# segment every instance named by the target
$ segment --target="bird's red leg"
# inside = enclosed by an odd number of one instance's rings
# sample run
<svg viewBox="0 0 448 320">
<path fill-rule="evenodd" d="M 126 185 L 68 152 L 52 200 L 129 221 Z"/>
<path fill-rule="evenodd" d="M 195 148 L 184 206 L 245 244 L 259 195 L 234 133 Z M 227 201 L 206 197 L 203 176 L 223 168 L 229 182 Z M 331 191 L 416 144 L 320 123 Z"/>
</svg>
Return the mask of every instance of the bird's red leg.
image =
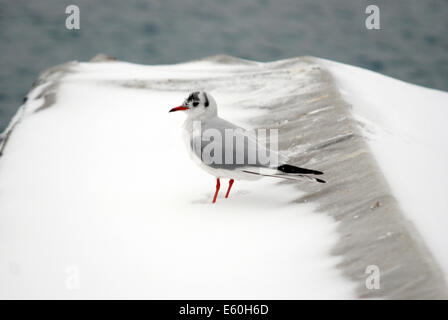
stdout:
<svg viewBox="0 0 448 320">
<path fill-rule="evenodd" d="M 227 192 L 225 198 L 228 198 L 230 191 L 234 182 L 234 179 L 230 179 L 229 182 L 229 184 Z"/>
<path fill-rule="evenodd" d="M 213 203 L 217 202 L 216 201 L 217 196 L 220 188 L 220 180 L 221 179 L 217 178 L 216 191 L 213 199 Z"/>
</svg>

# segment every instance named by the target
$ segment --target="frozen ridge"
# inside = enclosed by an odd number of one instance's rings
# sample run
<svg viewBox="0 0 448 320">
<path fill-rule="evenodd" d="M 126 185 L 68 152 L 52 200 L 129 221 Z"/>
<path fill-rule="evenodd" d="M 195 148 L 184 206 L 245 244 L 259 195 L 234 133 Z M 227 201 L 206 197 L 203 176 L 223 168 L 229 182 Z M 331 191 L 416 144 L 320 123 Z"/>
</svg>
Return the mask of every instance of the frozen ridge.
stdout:
<svg viewBox="0 0 448 320">
<path fill-rule="evenodd" d="M 409 213 L 409 186 L 401 191 L 397 175 L 388 171 L 391 159 L 380 150 L 385 128 L 375 117 L 363 117 L 367 111 L 375 115 L 375 102 L 356 99 L 358 90 L 369 79 L 371 85 L 398 81 L 376 74 L 372 81 L 369 71 L 359 69 L 353 77 L 352 67 L 310 57 L 302 57 L 267 63 L 254 62 L 221 55 L 175 65 L 144 66 L 115 61 L 99 55 L 90 63 L 71 62 L 48 70 L 39 77 L 0 142 L 0 255 L 2 259 L 0 297 L 39 298 L 248 298 L 252 299 L 339 298 L 447 298 L 445 275 L 448 269 L 440 249 L 445 236 L 415 212 Z M 193 90 L 209 90 L 216 98 L 223 116 L 247 127 L 279 128 L 280 149 L 288 155 L 290 162 L 323 170 L 328 183 L 316 185 L 266 180 L 236 184 L 233 198 L 209 204 L 214 182 L 187 158 L 180 137 L 180 117 L 168 116 L 168 110 Z M 374 264 L 380 268 L 380 290 L 366 289 L 366 267 Z M 418 90 L 431 97 L 432 90 L 404 84 L 398 88 L 403 92 Z M 438 92 L 437 101 L 447 101 L 446 94 Z M 437 236 L 430 235 L 433 227 Z"/>
</svg>

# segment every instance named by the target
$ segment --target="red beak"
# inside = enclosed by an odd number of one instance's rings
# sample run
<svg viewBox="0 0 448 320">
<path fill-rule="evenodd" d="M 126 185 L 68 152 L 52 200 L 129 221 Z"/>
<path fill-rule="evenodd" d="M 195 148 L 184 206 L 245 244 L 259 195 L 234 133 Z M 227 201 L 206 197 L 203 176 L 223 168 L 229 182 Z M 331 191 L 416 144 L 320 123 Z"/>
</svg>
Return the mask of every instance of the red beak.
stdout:
<svg viewBox="0 0 448 320">
<path fill-rule="evenodd" d="M 189 108 L 190 107 L 182 106 L 177 106 L 179 107 L 172 108 L 169 112 L 179 111 L 188 110 Z"/>
</svg>

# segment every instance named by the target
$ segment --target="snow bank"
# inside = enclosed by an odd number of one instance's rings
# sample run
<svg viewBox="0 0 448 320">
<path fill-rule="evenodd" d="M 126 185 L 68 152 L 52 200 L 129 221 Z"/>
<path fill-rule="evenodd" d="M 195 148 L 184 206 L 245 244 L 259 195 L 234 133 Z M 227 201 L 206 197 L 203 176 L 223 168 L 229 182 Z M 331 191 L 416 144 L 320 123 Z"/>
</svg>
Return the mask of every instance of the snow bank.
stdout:
<svg viewBox="0 0 448 320">
<path fill-rule="evenodd" d="M 448 94 L 407 84 L 369 71 L 320 59 L 298 58 L 268 63 L 244 61 L 229 57 L 217 57 L 175 65 L 144 66 L 121 62 L 71 63 L 48 70 L 36 84 L 4 135 L 0 167 L 0 298 L 142 298 L 267 299 L 383 297 L 446 297 L 446 286 L 439 270 L 419 236 L 405 224 L 387 185 L 388 183 L 402 210 L 419 232 L 447 275 L 448 253 L 445 249 L 448 205 L 444 195 L 448 186 L 447 131 L 444 126 Z M 183 145 L 180 128 L 185 115 L 167 112 L 193 90 L 210 90 L 218 102 L 220 115 L 244 127 L 264 126 L 280 128 L 280 147 L 295 162 L 325 170 L 329 183 L 322 185 L 281 183 L 274 179 L 235 183 L 229 200 L 223 198 L 227 183 L 222 180 L 222 191 L 215 206 L 211 204 L 216 181 L 190 161 Z M 366 266 L 377 263 L 381 268 L 381 290 L 373 291 L 365 287 Z M 339 93 L 353 106 L 352 111 L 373 153 L 368 149 Z M 336 81 L 337 88 L 323 67 L 327 68 Z"/>
<path fill-rule="evenodd" d="M 448 200 L 446 195 L 448 188 L 448 128 L 446 122 L 448 118 L 448 93 L 416 86 L 363 69 L 330 61 L 318 59 L 329 70 L 335 79 L 343 98 L 353 106 L 353 112 L 385 176 L 408 219 L 412 221 L 444 270 L 448 276 L 448 251 L 446 247 L 448 240 L 446 231 L 448 227 Z"/>
<path fill-rule="evenodd" d="M 315 212 L 315 205 L 292 203 L 298 197 L 298 190 L 292 185 L 268 179 L 256 182 L 236 182 L 229 199 L 224 199 L 222 191 L 215 206 L 211 202 L 216 180 L 199 169 L 188 157 L 181 138 L 182 114 L 169 114 L 167 110 L 183 101 L 189 88 L 195 89 L 197 78 L 217 80 L 224 75 L 245 76 L 249 70 L 263 72 L 261 64 L 227 65 L 206 61 L 201 61 L 169 66 L 141 66 L 119 62 L 73 64 L 70 72 L 57 82 L 56 100 L 51 107 L 25 116 L 16 126 L 0 161 L 0 298 L 170 298 L 239 299 L 354 298 L 354 284 L 343 277 L 336 267 L 341 258 L 329 255 L 339 237 L 336 231 L 337 224 L 325 214 Z M 251 117 L 264 112 L 262 108 L 235 108 L 234 101 L 246 101 L 247 105 L 258 105 L 265 98 L 257 89 L 242 91 L 240 82 L 236 80 L 222 89 L 213 88 L 222 115 L 238 123 L 246 124 Z M 40 98 L 32 92 L 24 107 L 39 103 Z M 279 88 L 269 94 L 280 96 L 286 83 L 271 81 Z M 145 87 L 148 80 L 153 83 L 152 89 Z M 426 168 L 420 175 L 429 173 Z"/>
</svg>

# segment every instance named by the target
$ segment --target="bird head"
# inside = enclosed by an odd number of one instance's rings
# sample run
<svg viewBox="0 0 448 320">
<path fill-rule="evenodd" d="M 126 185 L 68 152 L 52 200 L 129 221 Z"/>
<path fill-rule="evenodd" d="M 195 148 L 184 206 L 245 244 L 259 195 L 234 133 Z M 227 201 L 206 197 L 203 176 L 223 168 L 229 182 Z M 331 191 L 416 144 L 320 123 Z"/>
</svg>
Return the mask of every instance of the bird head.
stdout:
<svg viewBox="0 0 448 320">
<path fill-rule="evenodd" d="M 190 116 L 196 117 L 200 117 L 217 116 L 217 106 L 216 102 L 212 96 L 208 93 L 200 91 L 190 93 L 188 97 L 184 100 L 183 104 L 177 107 L 171 109 L 169 112 L 180 111 L 184 111 Z"/>
</svg>

